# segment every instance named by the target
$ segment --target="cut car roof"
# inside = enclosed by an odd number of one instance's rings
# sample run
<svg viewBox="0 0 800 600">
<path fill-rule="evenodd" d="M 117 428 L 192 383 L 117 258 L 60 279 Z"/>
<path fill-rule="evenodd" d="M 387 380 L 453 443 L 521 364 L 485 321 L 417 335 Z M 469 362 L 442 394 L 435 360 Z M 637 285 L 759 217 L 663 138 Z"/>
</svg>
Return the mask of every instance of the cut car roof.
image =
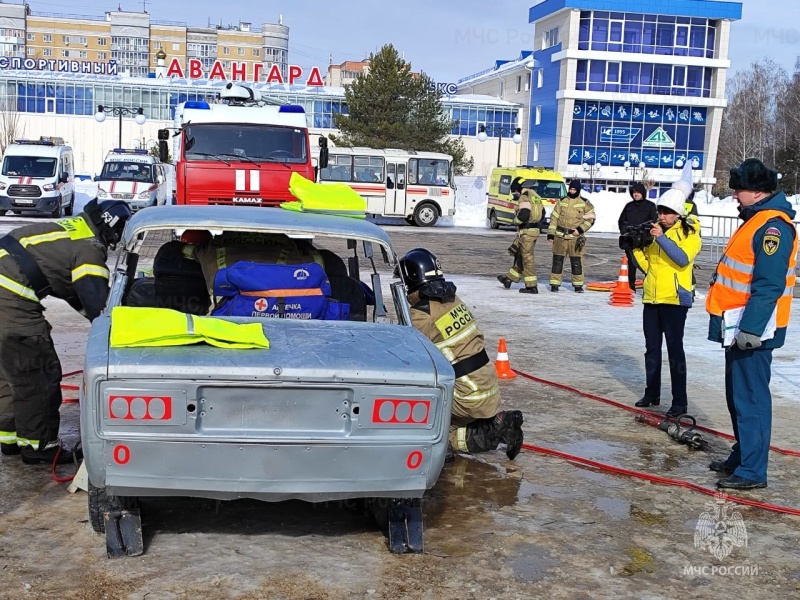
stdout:
<svg viewBox="0 0 800 600">
<path fill-rule="evenodd" d="M 178 206 L 168 205 L 143 209 L 135 214 L 126 226 L 123 236 L 123 245 L 129 250 L 139 233 L 150 230 L 165 229 L 188 229 L 242 231 L 269 233 L 279 233 L 301 237 L 321 236 L 374 242 L 387 248 L 393 260 L 395 255 L 389 238 L 385 231 L 367 220 L 330 215 L 302 213 L 277 208 L 228 206 Z"/>
</svg>

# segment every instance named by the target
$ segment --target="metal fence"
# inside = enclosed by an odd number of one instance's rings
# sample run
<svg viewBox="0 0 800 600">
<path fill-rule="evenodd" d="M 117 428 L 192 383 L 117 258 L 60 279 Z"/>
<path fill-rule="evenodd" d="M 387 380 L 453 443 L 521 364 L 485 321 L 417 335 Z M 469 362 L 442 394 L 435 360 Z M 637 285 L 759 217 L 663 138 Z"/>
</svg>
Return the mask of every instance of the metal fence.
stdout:
<svg viewBox="0 0 800 600">
<path fill-rule="evenodd" d="M 719 262 L 727 242 L 742 222 L 738 217 L 726 216 L 700 216 L 701 228 L 701 233 L 703 240 L 703 249 L 696 259 L 696 263 L 716 265 Z M 800 221 L 795 221 L 795 226 L 800 236 Z"/>
</svg>

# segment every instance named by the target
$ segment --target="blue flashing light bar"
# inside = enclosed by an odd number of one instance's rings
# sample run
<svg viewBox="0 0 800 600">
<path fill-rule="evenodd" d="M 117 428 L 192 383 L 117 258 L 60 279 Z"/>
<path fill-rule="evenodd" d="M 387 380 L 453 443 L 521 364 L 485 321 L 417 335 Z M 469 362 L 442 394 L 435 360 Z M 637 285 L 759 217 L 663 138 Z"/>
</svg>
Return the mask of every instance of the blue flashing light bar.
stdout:
<svg viewBox="0 0 800 600">
<path fill-rule="evenodd" d="M 145 149 L 134 149 L 114 148 L 111 153 L 119 153 L 138 154 L 145 155 L 149 154 L 149 151 Z"/>
<path fill-rule="evenodd" d="M 288 104 L 286 105 L 281 105 L 278 112 L 285 113 L 306 113 L 303 107 L 299 105 Z"/>
<path fill-rule="evenodd" d="M 189 109 L 195 109 L 210 110 L 210 106 L 207 102 L 203 101 L 188 101 L 184 103 L 184 108 Z"/>
</svg>

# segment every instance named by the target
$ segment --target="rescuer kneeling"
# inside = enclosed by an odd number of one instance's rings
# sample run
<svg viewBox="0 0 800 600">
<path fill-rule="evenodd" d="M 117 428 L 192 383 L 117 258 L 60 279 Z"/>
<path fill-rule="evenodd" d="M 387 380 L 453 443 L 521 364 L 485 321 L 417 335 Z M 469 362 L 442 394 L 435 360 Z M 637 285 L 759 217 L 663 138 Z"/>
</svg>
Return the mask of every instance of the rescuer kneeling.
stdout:
<svg viewBox="0 0 800 600">
<path fill-rule="evenodd" d="M 446 281 L 437 258 L 427 250 L 419 248 L 408 252 L 399 262 L 399 271 L 407 289 L 413 325 L 435 344 L 453 366 L 456 377 L 449 438 L 450 447 L 453 451 L 472 453 L 494 450 L 502 443 L 506 444 L 507 457 L 514 459 L 519 452 L 523 442 L 523 415 L 519 410 L 497 412 L 500 406 L 500 395 L 496 371 L 485 350 L 484 339 L 471 312 L 456 294 L 456 286 L 451 282 Z"/>
<path fill-rule="evenodd" d="M 59 437 L 62 369 L 50 333 L 52 328 L 43 315 L 41 300 L 48 296 L 63 299 L 91 321 L 102 313 L 107 300 L 109 273 L 106 263 L 109 247 L 114 248 L 121 238 L 123 230 L 132 213 L 125 202 L 91 200 L 80 215 L 51 222 L 23 226 L 0 238 L 0 404 L 0 449 L 3 455 L 21 455 L 26 464 L 52 463 L 59 449 Z M 61 451 L 58 463 L 73 462 L 72 452 Z"/>
</svg>

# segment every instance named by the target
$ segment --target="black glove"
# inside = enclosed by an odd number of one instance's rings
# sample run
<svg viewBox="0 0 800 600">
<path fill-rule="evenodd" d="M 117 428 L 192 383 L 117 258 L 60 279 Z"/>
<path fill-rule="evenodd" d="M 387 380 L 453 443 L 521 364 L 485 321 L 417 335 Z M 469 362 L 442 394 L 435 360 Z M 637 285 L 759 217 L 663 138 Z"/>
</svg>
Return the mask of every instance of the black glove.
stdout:
<svg viewBox="0 0 800 600">
<path fill-rule="evenodd" d="M 547 240 L 549 241 L 553 241 L 555 238 L 554 234 L 548 234 L 547 236 Z"/>
</svg>

